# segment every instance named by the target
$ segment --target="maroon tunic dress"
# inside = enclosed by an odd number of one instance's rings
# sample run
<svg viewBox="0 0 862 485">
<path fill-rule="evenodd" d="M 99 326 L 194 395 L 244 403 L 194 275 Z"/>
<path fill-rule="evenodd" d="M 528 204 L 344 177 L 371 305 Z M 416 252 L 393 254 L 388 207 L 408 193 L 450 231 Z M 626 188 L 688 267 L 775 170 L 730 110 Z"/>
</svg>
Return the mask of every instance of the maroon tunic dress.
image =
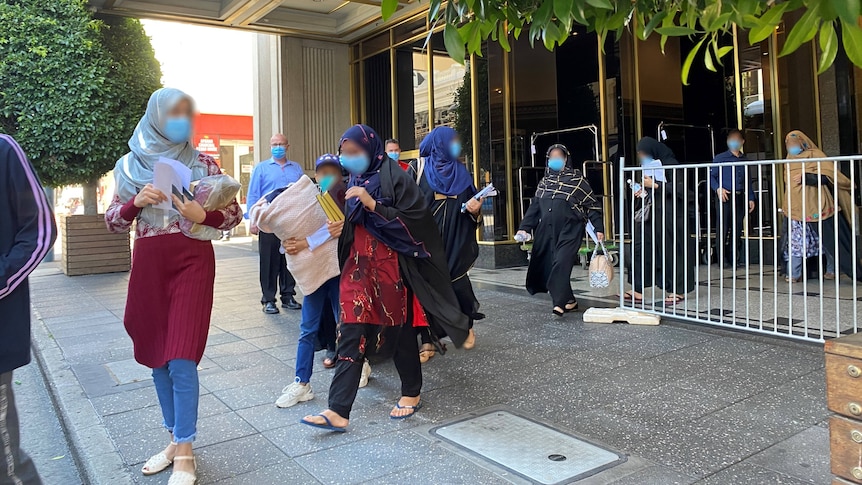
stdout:
<svg viewBox="0 0 862 485">
<path fill-rule="evenodd" d="M 340 282 L 340 319 L 344 324 L 359 323 L 387 326 L 401 326 L 406 320 L 406 310 L 407 292 L 400 274 L 397 253 L 370 235 L 364 227 L 357 225 L 355 229 L 355 236 L 349 257 L 344 265 Z"/>
<path fill-rule="evenodd" d="M 215 261 L 211 242 L 193 239 L 183 235 L 177 222 L 166 228 L 151 227 L 138 220 L 124 320 L 124 325 L 133 342 L 136 361 L 150 368 L 162 367 L 171 359 L 185 359 L 200 362 L 206 345 L 212 308 Z M 116 195 L 105 215 L 108 229 L 114 232 L 128 231 L 140 212 L 131 201 L 121 201 Z M 225 209 L 208 212 L 204 224 L 222 230 L 230 230 L 242 221 L 242 211 L 235 201 Z M 206 164 L 210 175 L 220 174 L 220 168 L 211 157 L 200 154 L 199 159 Z"/>
</svg>

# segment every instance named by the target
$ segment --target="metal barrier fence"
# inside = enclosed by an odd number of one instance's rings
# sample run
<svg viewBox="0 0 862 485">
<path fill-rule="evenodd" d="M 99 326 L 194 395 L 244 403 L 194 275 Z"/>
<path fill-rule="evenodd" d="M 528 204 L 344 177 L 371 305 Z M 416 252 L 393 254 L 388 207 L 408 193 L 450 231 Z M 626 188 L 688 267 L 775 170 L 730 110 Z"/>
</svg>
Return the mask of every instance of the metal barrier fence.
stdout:
<svg viewBox="0 0 862 485">
<path fill-rule="evenodd" d="M 687 164 L 660 167 L 628 167 L 621 163 L 619 216 L 621 267 L 625 273 L 619 284 L 621 307 L 667 317 L 773 335 L 818 342 L 859 331 L 860 315 L 858 281 L 862 281 L 860 258 L 857 173 L 862 156 L 798 160 L 749 161 L 724 164 Z M 747 231 L 744 225 L 756 215 L 756 221 L 772 220 L 771 230 Z M 628 180 L 646 186 L 635 196 Z M 722 201 L 716 187 L 731 188 Z M 660 182 L 653 185 L 644 180 L 645 174 Z"/>
</svg>

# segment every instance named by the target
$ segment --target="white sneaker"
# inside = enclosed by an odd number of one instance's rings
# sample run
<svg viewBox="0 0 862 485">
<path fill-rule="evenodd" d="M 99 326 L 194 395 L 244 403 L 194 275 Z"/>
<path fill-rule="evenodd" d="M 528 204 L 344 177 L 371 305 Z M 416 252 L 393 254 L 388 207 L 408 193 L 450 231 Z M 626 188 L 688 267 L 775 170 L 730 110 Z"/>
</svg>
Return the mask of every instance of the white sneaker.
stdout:
<svg viewBox="0 0 862 485">
<path fill-rule="evenodd" d="M 313 399 L 314 395 L 309 382 L 305 385 L 301 385 L 298 377 L 294 382 L 283 389 L 281 395 L 276 402 L 276 406 L 280 408 L 286 408 L 291 407 L 301 402 L 305 402 Z"/>
<path fill-rule="evenodd" d="M 361 375 L 358 388 L 363 388 L 368 385 L 369 379 L 371 372 L 371 367 L 368 361 L 365 360 L 362 368 Z"/>
</svg>

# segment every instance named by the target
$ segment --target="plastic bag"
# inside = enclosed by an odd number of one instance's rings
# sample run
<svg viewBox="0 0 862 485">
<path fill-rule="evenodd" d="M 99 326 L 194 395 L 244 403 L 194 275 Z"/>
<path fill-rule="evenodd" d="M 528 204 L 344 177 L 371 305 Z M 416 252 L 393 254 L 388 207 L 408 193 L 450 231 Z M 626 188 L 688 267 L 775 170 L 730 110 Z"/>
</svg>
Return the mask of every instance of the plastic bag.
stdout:
<svg viewBox="0 0 862 485">
<path fill-rule="evenodd" d="M 208 212 L 225 208 L 234 201 L 240 188 L 240 183 L 231 177 L 223 174 L 204 177 L 198 181 L 193 191 L 194 199 Z M 218 240 L 222 235 L 222 230 L 196 223 L 181 217 L 180 226 L 182 233 L 191 238 L 201 240 Z"/>
<path fill-rule="evenodd" d="M 589 273 L 590 286 L 594 288 L 605 288 L 609 287 L 614 278 L 614 270 L 606 249 L 603 243 L 599 243 L 596 247 L 590 260 Z M 601 247 L 602 253 L 598 253 Z"/>
</svg>

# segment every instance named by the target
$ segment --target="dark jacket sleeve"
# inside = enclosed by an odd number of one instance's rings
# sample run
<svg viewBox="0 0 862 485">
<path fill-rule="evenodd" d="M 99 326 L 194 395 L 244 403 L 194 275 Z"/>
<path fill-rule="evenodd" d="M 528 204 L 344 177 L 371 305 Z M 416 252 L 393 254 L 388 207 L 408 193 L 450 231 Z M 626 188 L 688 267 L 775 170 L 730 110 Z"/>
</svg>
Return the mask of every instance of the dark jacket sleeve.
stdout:
<svg viewBox="0 0 862 485">
<path fill-rule="evenodd" d="M 5 231 L 0 237 L 7 239 L 1 247 L 9 249 L 0 254 L 0 298 L 5 297 L 21 284 L 44 258 L 53 245 L 57 235 L 56 226 L 52 210 L 37 175 L 21 149 L 11 138 L 3 137 L 0 141 L 0 179 L 2 191 L 0 203 L 9 204 L 8 209 L 0 212 L 13 214 L 11 231 Z"/>
</svg>

